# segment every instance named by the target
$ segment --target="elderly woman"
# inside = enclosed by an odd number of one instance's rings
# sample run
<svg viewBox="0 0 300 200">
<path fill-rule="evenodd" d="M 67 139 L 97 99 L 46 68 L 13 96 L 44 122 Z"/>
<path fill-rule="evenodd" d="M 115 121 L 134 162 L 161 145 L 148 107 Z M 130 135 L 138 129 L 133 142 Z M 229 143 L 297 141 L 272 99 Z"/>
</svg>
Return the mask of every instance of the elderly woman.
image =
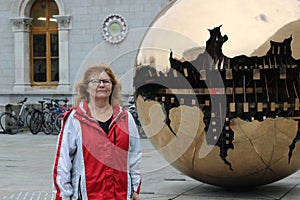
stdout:
<svg viewBox="0 0 300 200">
<path fill-rule="evenodd" d="M 138 200 L 141 181 L 140 173 L 141 155 L 141 151 L 139 135 L 133 118 L 129 112 L 122 108 L 120 97 L 121 86 L 113 72 L 109 66 L 100 64 L 89 67 L 83 74 L 83 78 L 78 84 L 76 88 L 77 92 L 75 106 L 64 115 L 62 127 L 58 140 L 56 156 L 53 171 L 54 191 L 56 199 L 113 200 Z"/>
</svg>

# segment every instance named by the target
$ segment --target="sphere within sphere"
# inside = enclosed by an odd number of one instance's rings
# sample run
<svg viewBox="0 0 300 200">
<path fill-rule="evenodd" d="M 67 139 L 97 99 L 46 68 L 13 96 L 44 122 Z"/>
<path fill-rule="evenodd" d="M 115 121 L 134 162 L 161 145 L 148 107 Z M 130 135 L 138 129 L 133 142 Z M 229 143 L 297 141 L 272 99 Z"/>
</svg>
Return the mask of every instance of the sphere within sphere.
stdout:
<svg viewBox="0 0 300 200">
<path fill-rule="evenodd" d="M 237 0 L 220 2 L 216 0 L 176 0 L 156 17 L 141 43 L 136 62 L 136 72 L 134 81 L 137 110 L 144 130 L 151 142 L 169 163 L 190 177 L 209 184 L 225 187 L 250 187 L 272 183 L 292 174 L 300 169 L 300 143 L 299 124 L 300 114 L 299 110 L 300 80 L 300 20 L 299 1 L 293 0 L 284 3 L 278 0 L 262 1 L 254 0 L 241 3 Z"/>
</svg>

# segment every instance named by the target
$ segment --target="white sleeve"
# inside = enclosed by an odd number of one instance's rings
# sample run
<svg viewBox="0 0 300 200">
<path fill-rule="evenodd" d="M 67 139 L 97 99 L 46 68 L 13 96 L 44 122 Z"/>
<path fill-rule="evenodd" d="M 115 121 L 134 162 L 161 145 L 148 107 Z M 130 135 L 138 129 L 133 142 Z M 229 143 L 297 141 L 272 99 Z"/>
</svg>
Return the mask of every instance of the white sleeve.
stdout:
<svg viewBox="0 0 300 200">
<path fill-rule="evenodd" d="M 58 138 L 57 146 L 56 155 L 55 161 L 53 169 L 53 181 L 54 185 L 53 187 L 53 191 L 57 197 L 62 197 L 62 199 L 70 199 L 74 192 L 72 184 L 72 179 L 71 175 L 72 169 L 72 162 L 77 149 L 76 140 L 76 134 L 72 116 L 68 116 L 68 118 L 63 123 L 62 130 Z"/>
<path fill-rule="evenodd" d="M 128 117 L 128 122 L 130 138 L 129 155 L 129 171 L 131 179 L 132 185 L 134 191 L 137 192 L 140 190 L 141 180 L 141 165 L 142 153 L 139 133 L 134 120 L 131 114 L 129 112 Z"/>
</svg>

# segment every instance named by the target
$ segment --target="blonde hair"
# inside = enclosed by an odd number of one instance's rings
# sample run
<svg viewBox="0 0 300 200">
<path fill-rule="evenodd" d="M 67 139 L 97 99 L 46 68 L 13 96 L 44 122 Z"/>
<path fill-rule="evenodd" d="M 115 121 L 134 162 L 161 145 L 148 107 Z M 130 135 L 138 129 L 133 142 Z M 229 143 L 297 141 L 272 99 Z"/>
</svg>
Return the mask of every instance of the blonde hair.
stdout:
<svg viewBox="0 0 300 200">
<path fill-rule="evenodd" d="M 112 93 L 110 96 L 109 100 L 111 105 L 116 104 L 123 105 L 121 98 L 121 85 L 119 81 L 112 70 L 110 66 L 105 64 L 95 64 L 89 66 L 84 73 L 81 81 L 78 82 L 75 89 L 76 89 L 77 94 L 75 97 L 75 105 L 77 105 L 84 100 L 90 101 L 89 96 L 89 94 L 87 90 L 88 86 L 90 80 L 93 75 L 102 73 L 104 71 L 107 73 L 110 78 L 112 82 Z"/>
</svg>

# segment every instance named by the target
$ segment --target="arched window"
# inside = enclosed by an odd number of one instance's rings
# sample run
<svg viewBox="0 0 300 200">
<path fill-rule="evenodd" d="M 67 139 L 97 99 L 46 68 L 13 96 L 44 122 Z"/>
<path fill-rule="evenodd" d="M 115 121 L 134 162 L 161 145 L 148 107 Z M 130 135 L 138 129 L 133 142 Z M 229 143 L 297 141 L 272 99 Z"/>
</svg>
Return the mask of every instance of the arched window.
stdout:
<svg viewBox="0 0 300 200">
<path fill-rule="evenodd" d="M 58 27 L 57 20 L 52 16 L 58 15 L 59 11 L 56 2 L 53 0 L 36 0 L 31 8 L 30 16 L 33 20 L 32 21 L 30 32 L 30 81 L 32 85 L 41 86 L 53 86 L 58 85 L 59 79 L 59 48 Z"/>
</svg>

